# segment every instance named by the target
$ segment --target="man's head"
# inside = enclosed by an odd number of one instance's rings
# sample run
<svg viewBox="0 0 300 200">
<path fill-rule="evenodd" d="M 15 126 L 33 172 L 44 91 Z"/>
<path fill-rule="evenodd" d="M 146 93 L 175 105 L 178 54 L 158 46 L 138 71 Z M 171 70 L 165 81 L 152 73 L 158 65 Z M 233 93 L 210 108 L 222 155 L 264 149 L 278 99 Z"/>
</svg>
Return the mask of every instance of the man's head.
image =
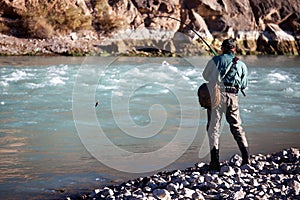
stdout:
<svg viewBox="0 0 300 200">
<path fill-rule="evenodd" d="M 232 40 L 234 39 L 228 38 L 230 39 L 225 39 L 222 44 L 221 46 L 223 51 L 234 51 L 236 47 L 236 45 L 234 41 Z"/>
</svg>

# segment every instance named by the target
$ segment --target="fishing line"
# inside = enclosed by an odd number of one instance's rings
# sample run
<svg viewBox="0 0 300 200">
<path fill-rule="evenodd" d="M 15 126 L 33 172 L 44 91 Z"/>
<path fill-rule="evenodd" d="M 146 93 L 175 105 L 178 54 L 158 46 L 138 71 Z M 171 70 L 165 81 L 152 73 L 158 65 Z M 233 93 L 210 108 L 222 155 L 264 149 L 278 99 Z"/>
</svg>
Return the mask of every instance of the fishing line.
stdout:
<svg viewBox="0 0 300 200">
<path fill-rule="evenodd" d="M 155 17 L 160 18 L 169 18 L 179 22 L 184 25 L 186 26 L 200 38 L 209 49 L 211 53 L 215 56 L 217 56 L 218 55 L 214 49 L 205 41 L 203 37 L 196 32 L 192 27 L 179 19 L 169 16 L 162 15 L 158 15 L 152 14 L 155 16 L 150 18 L 150 19 L 157 18 Z M 142 23 L 138 25 L 137 28 L 143 24 L 145 23 Z"/>
<path fill-rule="evenodd" d="M 154 18 L 156 17 L 165 18 L 169 18 L 179 22 L 186 26 L 198 36 L 210 50 L 212 54 L 213 52 L 214 56 L 218 55 L 212 47 L 205 41 L 203 37 L 198 34 L 192 27 L 191 29 L 191 26 L 180 20 L 176 18 L 168 16 L 154 15 L 153 19 Z"/>
</svg>

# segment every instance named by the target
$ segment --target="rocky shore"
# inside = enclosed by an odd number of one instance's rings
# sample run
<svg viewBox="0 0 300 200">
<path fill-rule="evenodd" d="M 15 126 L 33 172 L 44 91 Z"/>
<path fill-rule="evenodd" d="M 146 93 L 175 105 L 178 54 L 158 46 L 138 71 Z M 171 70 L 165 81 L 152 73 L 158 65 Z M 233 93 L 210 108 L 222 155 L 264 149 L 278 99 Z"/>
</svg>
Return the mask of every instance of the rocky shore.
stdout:
<svg viewBox="0 0 300 200">
<path fill-rule="evenodd" d="M 79 200 L 87 199 L 91 200 L 110 199 L 159 199 L 163 200 L 176 199 L 196 199 L 200 200 L 205 199 L 281 199 L 300 199 L 300 151 L 296 148 L 290 148 L 276 153 L 265 155 L 260 154 L 251 156 L 251 164 L 241 166 L 242 158 L 238 155 L 232 156 L 230 160 L 222 162 L 222 166 L 220 172 L 214 171 L 210 171 L 206 163 L 198 163 L 193 167 L 188 168 L 184 170 L 164 171 L 148 177 L 141 177 L 134 180 L 130 180 L 118 185 L 111 185 L 101 188 L 94 189 L 90 194 L 80 195 L 67 197 L 68 200 L 74 199 Z"/>
<path fill-rule="evenodd" d="M 0 55 L 5 56 L 58 56 L 56 55 L 65 56 L 75 56 L 96 55 L 100 55 L 104 53 L 97 46 L 99 40 L 98 36 L 94 33 L 85 31 L 84 33 L 72 33 L 69 35 L 62 36 L 45 39 L 21 38 L 16 37 L 3 34 L 0 33 Z"/>
</svg>

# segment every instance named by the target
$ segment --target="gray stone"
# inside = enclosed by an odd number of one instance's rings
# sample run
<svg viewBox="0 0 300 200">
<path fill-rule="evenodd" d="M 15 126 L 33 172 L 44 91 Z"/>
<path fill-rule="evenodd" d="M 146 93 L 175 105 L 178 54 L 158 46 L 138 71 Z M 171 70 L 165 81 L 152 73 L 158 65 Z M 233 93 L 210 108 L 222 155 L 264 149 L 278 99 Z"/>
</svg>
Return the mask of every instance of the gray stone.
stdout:
<svg viewBox="0 0 300 200">
<path fill-rule="evenodd" d="M 199 176 L 186 176 L 186 180 L 190 183 L 194 183 L 195 181 Z"/>
<path fill-rule="evenodd" d="M 228 189 L 232 186 L 226 181 L 222 181 L 224 182 L 219 186 L 222 188 Z"/>
<path fill-rule="evenodd" d="M 157 189 L 157 184 L 152 180 L 150 180 L 147 184 L 148 188 L 149 186 L 153 191 L 156 187 Z"/>
<path fill-rule="evenodd" d="M 220 175 L 225 176 L 233 176 L 235 173 L 234 169 L 230 166 L 226 165 L 225 165 L 221 167 L 220 171 Z"/>
<path fill-rule="evenodd" d="M 232 156 L 229 161 L 230 165 L 237 166 L 241 166 L 242 160 L 242 158 L 237 154 L 236 154 Z"/>
<path fill-rule="evenodd" d="M 201 174 L 200 172 L 193 172 L 192 175 L 194 178 L 198 178 Z"/>
<path fill-rule="evenodd" d="M 243 175 L 242 174 L 242 172 L 240 168 L 238 167 L 234 167 L 235 174 L 239 176 Z"/>
<path fill-rule="evenodd" d="M 258 179 L 251 179 L 250 184 L 255 187 L 259 186 L 260 185 L 257 180 Z"/>
<path fill-rule="evenodd" d="M 207 164 L 203 162 L 198 162 L 200 163 L 195 164 L 196 167 L 201 168 Z"/>
<path fill-rule="evenodd" d="M 213 179 L 212 175 L 208 174 L 206 174 L 205 173 L 204 178 L 206 182 L 210 182 L 214 180 Z"/>
<path fill-rule="evenodd" d="M 234 200 L 243 199 L 244 199 L 246 194 L 243 190 L 238 190 L 240 191 L 236 191 L 233 197 Z"/>
<path fill-rule="evenodd" d="M 102 195 L 107 196 L 113 196 L 114 194 L 113 190 L 107 187 L 105 187 L 102 191 Z"/>
<path fill-rule="evenodd" d="M 192 199 L 195 200 L 205 200 L 205 199 L 202 193 L 200 192 L 202 191 L 196 190 L 192 195 Z"/>
<path fill-rule="evenodd" d="M 188 188 L 184 188 L 183 190 L 183 194 L 185 198 L 192 198 L 192 195 L 196 192 L 193 190 Z"/>
<path fill-rule="evenodd" d="M 170 193 L 171 191 L 175 193 L 178 193 L 179 185 L 179 183 L 173 184 L 175 183 L 171 183 L 167 185 L 166 188 Z"/>
<path fill-rule="evenodd" d="M 203 176 L 199 176 L 199 178 L 197 180 L 198 183 L 203 183 L 205 181 L 205 177 Z"/>
<path fill-rule="evenodd" d="M 151 187 L 147 186 L 146 185 L 143 189 L 144 192 L 151 192 L 152 191 Z"/>
<path fill-rule="evenodd" d="M 248 164 L 244 164 L 246 165 L 241 166 L 241 170 L 244 171 L 249 172 L 247 173 L 252 173 L 256 172 L 256 169 L 250 165 Z"/>
<path fill-rule="evenodd" d="M 207 185 L 208 187 L 214 189 L 218 188 L 218 184 L 217 184 L 214 182 L 208 182 Z"/>
<path fill-rule="evenodd" d="M 181 174 L 181 171 L 180 170 L 176 170 L 172 175 L 172 176 L 176 176 L 175 177 Z"/>
<path fill-rule="evenodd" d="M 131 190 L 125 190 L 123 193 L 124 196 L 132 196 L 132 195 L 130 191 Z"/>
<path fill-rule="evenodd" d="M 155 189 L 153 192 L 154 197 L 158 198 L 156 199 L 165 200 L 170 200 L 171 198 L 170 194 L 167 190 L 163 189 Z"/>
<path fill-rule="evenodd" d="M 100 189 L 97 189 L 93 190 L 93 191 L 89 196 L 92 198 L 101 191 Z"/>
<path fill-rule="evenodd" d="M 290 186 L 294 192 L 296 194 L 294 195 L 299 195 L 300 189 L 300 183 L 299 182 L 295 180 L 291 180 L 288 184 L 288 186 Z"/>
<path fill-rule="evenodd" d="M 185 187 L 189 186 L 190 184 L 187 180 L 183 180 L 185 181 L 182 181 L 182 185 Z"/>
</svg>

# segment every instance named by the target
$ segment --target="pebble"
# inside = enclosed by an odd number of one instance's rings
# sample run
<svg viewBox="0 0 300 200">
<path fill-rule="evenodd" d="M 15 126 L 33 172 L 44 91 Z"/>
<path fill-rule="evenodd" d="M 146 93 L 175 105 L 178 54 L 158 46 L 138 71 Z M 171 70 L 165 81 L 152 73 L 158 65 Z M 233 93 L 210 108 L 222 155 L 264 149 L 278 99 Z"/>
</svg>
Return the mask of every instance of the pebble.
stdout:
<svg viewBox="0 0 300 200">
<path fill-rule="evenodd" d="M 192 199 L 195 200 L 205 200 L 205 198 L 201 192 L 201 191 L 198 190 L 196 191 L 192 194 Z"/>
<path fill-rule="evenodd" d="M 171 198 L 170 193 L 165 189 L 157 189 L 153 191 L 153 195 L 158 199 L 163 200 L 170 200 Z"/>
<path fill-rule="evenodd" d="M 221 167 L 220 171 L 220 175 L 227 176 L 234 176 L 232 175 L 236 174 L 234 170 L 231 166 L 225 165 Z"/>
<path fill-rule="evenodd" d="M 229 161 L 222 162 L 220 172 L 212 172 L 207 168 L 207 164 L 200 163 L 196 164 L 194 168 L 188 168 L 185 170 L 177 170 L 170 172 L 160 172 L 150 177 L 140 178 L 123 183 L 119 185 L 115 185 L 107 186 L 101 189 L 95 189 L 88 195 L 90 200 L 107 199 L 159 199 L 163 200 L 180 199 L 194 199 L 198 200 L 209 199 L 231 199 L 235 200 L 242 199 L 299 199 L 300 191 L 300 177 L 299 172 L 300 160 L 299 162 L 300 154 L 299 149 L 291 148 L 272 154 L 264 155 L 260 154 L 251 156 L 251 164 L 240 166 L 241 157 L 235 154 Z M 72 199 L 70 196 L 65 199 Z"/>
<path fill-rule="evenodd" d="M 236 154 L 230 158 L 229 163 L 230 165 L 237 166 L 241 166 L 242 160 L 242 158 L 237 154 Z"/>
</svg>

